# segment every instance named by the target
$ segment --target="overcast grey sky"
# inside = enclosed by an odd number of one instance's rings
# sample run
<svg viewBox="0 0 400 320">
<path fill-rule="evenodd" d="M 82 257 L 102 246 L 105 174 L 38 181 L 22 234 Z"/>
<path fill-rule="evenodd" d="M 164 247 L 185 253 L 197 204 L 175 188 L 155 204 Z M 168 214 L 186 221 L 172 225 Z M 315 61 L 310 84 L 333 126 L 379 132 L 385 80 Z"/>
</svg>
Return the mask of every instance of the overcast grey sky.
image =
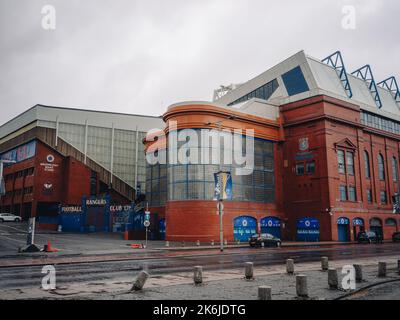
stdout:
<svg viewBox="0 0 400 320">
<path fill-rule="evenodd" d="M 40 104 L 152 115 L 161 115 L 169 104 L 186 100 L 211 100 L 213 90 L 223 84 L 238 83 L 246 81 L 293 54 L 303 49 L 311 56 L 323 58 L 337 50 L 342 51 L 349 72 L 368 63 L 372 65 L 376 78 L 382 80 L 390 75 L 400 76 L 400 45 L 398 36 L 400 21 L 400 1 L 394 0 L 140 0 L 0 0 L 0 125 L 35 104 Z M 42 7 L 48 3 L 56 8 L 56 30 L 42 29 Z M 356 30 L 342 28 L 343 5 L 353 5 L 356 10 Z"/>
</svg>

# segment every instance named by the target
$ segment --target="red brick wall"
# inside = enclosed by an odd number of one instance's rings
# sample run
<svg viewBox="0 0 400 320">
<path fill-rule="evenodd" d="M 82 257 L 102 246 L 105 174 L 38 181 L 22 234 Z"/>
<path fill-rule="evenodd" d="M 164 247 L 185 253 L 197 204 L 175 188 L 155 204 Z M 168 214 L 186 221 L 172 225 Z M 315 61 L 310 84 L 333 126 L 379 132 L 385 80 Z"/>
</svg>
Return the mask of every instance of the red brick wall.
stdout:
<svg viewBox="0 0 400 320">
<path fill-rule="evenodd" d="M 214 201 L 169 201 L 166 207 L 166 218 L 167 224 L 166 228 L 167 240 L 172 241 L 210 241 L 212 240 L 219 241 L 219 217 L 217 213 L 217 203 Z M 274 216 L 284 219 L 283 213 L 278 211 L 275 205 L 271 204 L 264 204 L 244 202 L 224 202 L 225 207 L 223 219 L 224 229 L 224 238 L 230 241 L 234 241 L 233 228 L 233 222 L 236 217 L 243 216 L 250 216 L 256 218 L 259 222 L 263 217 Z"/>
<path fill-rule="evenodd" d="M 83 195 L 90 196 L 90 184 L 91 170 L 83 164 L 75 159 L 70 157 L 66 157 L 64 161 L 64 179 L 65 183 L 64 186 L 65 190 L 64 195 L 62 202 L 66 204 L 81 204 Z"/>
<path fill-rule="evenodd" d="M 395 155 L 399 166 L 399 140 L 390 134 L 367 129 L 360 124 L 360 111 L 358 107 L 350 104 L 321 96 L 287 105 L 281 109 L 285 124 L 284 163 L 285 164 L 283 181 L 284 189 L 285 212 L 292 230 L 291 236 L 294 240 L 296 230 L 295 226 L 297 218 L 309 216 L 321 219 L 321 240 L 338 240 L 337 218 L 348 217 L 351 223 L 350 227 L 351 239 L 354 239 L 352 219 L 357 217 L 364 219 L 366 229 L 369 229 L 369 220 L 376 217 L 381 219 L 383 224 L 387 218 L 395 218 L 400 223 L 399 216 L 392 213 L 393 205 L 391 197 L 397 190 L 397 182 L 393 182 L 391 158 Z M 296 176 L 294 169 L 296 164 L 295 156 L 299 151 L 299 138 L 309 138 L 310 152 L 314 153 L 316 164 L 316 174 L 311 176 Z M 337 149 L 354 151 L 355 175 L 349 175 L 339 174 L 338 168 Z M 339 185 L 356 186 L 357 202 L 340 201 Z M 379 152 L 384 155 L 386 180 L 380 181 L 378 175 L 378 166 L 377 161 Z M 371 165 L 371 180 L 366 178 L 364 163 L 364 149 L 369 152 Z M 388 204 L 384 205 L 380 204 L 380 190 L 387 190 L 388 196 Z M 372 189 L 374 200 L 372 204 L 368 204 L 366 191 L 368 187 Z M 384 226 L 384 234 L 386 239 L 390 238 L 394 228 Z M 331 216 L 326 210 L 330 208 Z"/>
</svg>

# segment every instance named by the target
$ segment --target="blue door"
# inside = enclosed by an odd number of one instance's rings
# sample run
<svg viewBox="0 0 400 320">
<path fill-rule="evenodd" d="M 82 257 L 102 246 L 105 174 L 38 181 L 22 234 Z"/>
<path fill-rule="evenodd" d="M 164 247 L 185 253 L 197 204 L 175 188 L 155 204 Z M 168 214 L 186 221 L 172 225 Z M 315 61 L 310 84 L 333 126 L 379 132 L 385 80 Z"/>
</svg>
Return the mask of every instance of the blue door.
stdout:
<svg viewBox="0 0 400 320">
<path fill-rule="evenodd" d="M 380 236 L 383 241 L 383 227 L 382 222 L 380 219 L 376 218 L 372 218 L 370 221 L 370 231 L 374 232 L 377 236 Z"/>
<path fill-rule="evenodd" d="M 350 221 L 348 218 L 342 217 L 337 220 L 338 232 L 338 241 L 341 242 L 349 242 L 350 240 Z"/>
<path fill-rule="evenodd" d="M 82 215 L 80 214 L 61 214 L 59 223 L 62 227 L 62 231 L 65 232 L 80 232 L 81 230 L 81 219 Z"/>
<path fill-rule="evenodd" d="M 267 233 L 272 235 L 280 239 L 281 237 L 281 221 L 279 218 L 273 217 L 266 217 L 261 220 L 261 232 L 262 234 Z"/>
<path fill-rule="evenodd" d="M 165 240 L 166 225 L 165 220 L 166 219 L 160 219 L 159 222 L 159 236 L 160 240 Z"/>
<path fill-rule="evenodd" d="M 318 219 L 314 218 L 306 218 L 308 217 L 298 220 L 297 225 L 297 241 L 312 242 L 319 242 L 320 238 L 320 224 Z"/>
<path fill-rule="evenodd" d="M 234 237 L 235 241 L 247 242 L 252 235 L 257 234 L 257 221 L 255 218 L 247 216 L 243 216 L 236 218 L 234 221 Z"/>
</svg>

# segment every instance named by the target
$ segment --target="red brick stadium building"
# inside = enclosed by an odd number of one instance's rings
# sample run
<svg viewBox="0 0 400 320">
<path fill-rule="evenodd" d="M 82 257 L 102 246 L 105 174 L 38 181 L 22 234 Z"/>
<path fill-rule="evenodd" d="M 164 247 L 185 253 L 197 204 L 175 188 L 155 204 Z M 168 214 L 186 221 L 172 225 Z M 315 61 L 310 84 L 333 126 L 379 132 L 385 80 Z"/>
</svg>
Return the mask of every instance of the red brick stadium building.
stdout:
<svg viewBox="0 0 400 320">
<path fill-rule="evenodd" d="M 253 173 L 247 177 L 233 176 L 233 200 L 225 202 L 224 218 L 224 236 L 228 241 L 237 240 L 245 241 L 253 232 L 268 232 L 289 240 L 312 241 L 354 241 L 360 230 L 372 230 L 388 239 L 399 229 L 400 219 L 396 205 L 396 196 L 399 191 L 400 127 L 400 93 L 394 77 L 377 83 L 368 65 L 350 74 L 346 71 L 341 54 L 338 52 L 322 61 L 310 57 L 300 52 L 244 84 L 223 87 L 215 92 L 214 102 L 192 102 L 172 105 L 164 115 L 166 137 L 171 135 L 171 123 L 175 124 L 177 134 L 189 137 L 192 131 L 215 129 L 231 131 L 235 129 L 254 129 L 255 141 L 255 160 Z M 147 200 L 151 203 L 151 212 L 157 212 L 166 217 L 166 235 L 169 240 L 194 240 L 207 241 L 219 239 L 219 220 L 216 203 L 213 199 L 213 174 L 220 170 L 221 166 L 200 163 L 172 164 L 165 165 L 156 164 L 149 167 L 147 177 Z M 168 151 L 170 140 L 158 140 L 150 136 L 145 143 L 150 157 Z M 224 171 L 234 171 L 234 166 L 223 166 Z M 203 152 L 200 147 L 196 152 Z"/>
<path fill-rule="evenodd" d="M 374 230 L 388 240 L 394 232 L 399 230 L 400 218 L 396 197 L 399 192 L 400 126 L 400 92 L 394 77 L 377 82 L 369 65 L 348 74 L 339 52 L 322 61 L 300 52 L 245 83 L 216 89 L 213 102 L 185 102 L 172 105 L 161 118 L 157 118 L 37 106 L 0 127 L 0 155 L 2 159 L 16 159 L 17 163 L 5 168 L 6 194 L 0 198 L 0 209 L 23 217 L 57 215 L 58 205 L 80 205 L 83 196 L 99 198 L 109 193 L 117 205 L 135 201 L 135 194 L 146 193 L 146 199 L 139 207 L 149 203 L 153 228 L 171 241 L 219 241 L 219 219 L 214 193 L 214 173 L 228 170 L 232 175 L 232 199 L 224 202 L 224 238 L 229 241 L 245 241 L 255 232 L 268 232 L 287 240 L 310 241 L 354 241 L 360 230 Z M 218 132 L 218 141 L 238 141 L 247 146 L 245 130 L 254 130 L 253 166 L 249 174 L 238 174 L 239 165 L 235 163 L 196 161 L 185 163 L 173 161 L 170 154 L 172 142 L 189 157 L 213 154 L 215 146 L 188 145 L 192 139 L 212 130 Z M 225 144 L 218 154 L 236 154 L 234 144 Z M 168 157 L 168 162 L 151 164 L 144 159 L 146 154 L 149 159 Z M 159 128 L 146 137 L 146 131 Z"/>
</svg>

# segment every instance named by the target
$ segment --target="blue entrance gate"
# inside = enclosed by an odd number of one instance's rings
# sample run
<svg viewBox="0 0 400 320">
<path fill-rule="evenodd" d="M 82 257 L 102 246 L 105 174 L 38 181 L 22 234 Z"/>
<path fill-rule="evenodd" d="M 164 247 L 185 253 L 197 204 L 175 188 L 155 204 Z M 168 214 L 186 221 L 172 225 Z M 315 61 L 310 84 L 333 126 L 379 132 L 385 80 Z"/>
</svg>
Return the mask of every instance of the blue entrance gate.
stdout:
<svg viewBox="0 0 400 320">
<path fill-rule="evenodd" d="M 234 237 L 235 241 L 241 241 L 245 242 L 248 241 L 251 236 L 257 233 L 257 221 L 255 218 L 247 216 L 240 216 L 242 217 L 237 217 L 234 221 Z"/>
<path fill-rule="evenodd" d="M 165 219 L 160 219 L 159 222 L 159 236 L 160 240 L 165 240 L 166 226 L 166 224 Z"/>
<path fill-rule="evenodd" d="M 318 219 L 314 218 L 303 218 L 297 221 L 297 241 L 312 242 L 319 242 L 320 240 L 320 223 Z"/>
<path fill-rule="evenodd" d="M 82 230 L 82 224 L 83 210 L 81 206 L 60 206 L 59 211 L 59 218 L 58 225 L 62 226 L 62 231 L 65 232 L 81 232 Z"/>
<path fill-rule="evenodd" d="M 261 232 L 262 234 L 267 233 L 272 235 L 278 238 L 281 238 L 281 221 L 279 218 L 273 217 L 267 217 L 262 219 L 261 220 Z"/>
<path fill-rule="evenodd" d="M 380 236 L 383 241 L 383 226 L 382 221 L 378 218 L 372 218 L 370 221 L 370 230 L 374 232 L 377 236 Z"/>
<path fill-rule="evenodd" d="M 340 217 L 337 221 L 338 233 L 338 241 L 341 242 L 349 242 L 350 240 L 350 221 L 349 219 L 344 217 Z"/>
</svg>

